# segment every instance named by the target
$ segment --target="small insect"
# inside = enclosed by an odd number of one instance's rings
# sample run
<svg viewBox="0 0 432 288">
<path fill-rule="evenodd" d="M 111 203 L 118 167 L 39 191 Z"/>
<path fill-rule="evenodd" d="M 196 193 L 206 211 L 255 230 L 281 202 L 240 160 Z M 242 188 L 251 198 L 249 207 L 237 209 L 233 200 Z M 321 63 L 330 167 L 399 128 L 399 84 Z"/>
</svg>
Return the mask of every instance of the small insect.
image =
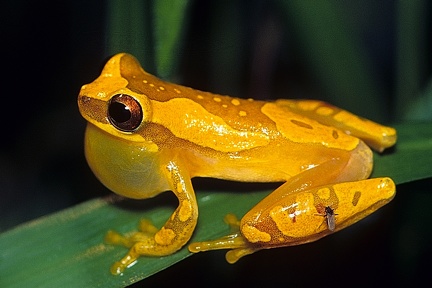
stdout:
<svg viewBox="0 0 432 288">
<path fill-rule="evenodd" d="M 327 206 L 323 207 L 323 205 L 319 205 L 319 210 L 320 210 L 318 215 L 325 217 L 327 224 L 329 230 L 333 232 L 335 229 L 336 224 L 335 223 L 335 215 L 339 215 L 335 213 L 334 214 L 334 209 L 333 209 L 329 206 Z M 321 223 L 320 227 L 322 225 Z"/>
<path fill-rule="evenodd" d="M 328 228 L 330 231 L 334 231 L 335 229 L 335 215 L 338 215 L 334 213 L 334 208 L 333 210 L 330 206 L 326 206 L 324 212 L 326 214 L 322 215 L 326 218 Z"/>
</svg>

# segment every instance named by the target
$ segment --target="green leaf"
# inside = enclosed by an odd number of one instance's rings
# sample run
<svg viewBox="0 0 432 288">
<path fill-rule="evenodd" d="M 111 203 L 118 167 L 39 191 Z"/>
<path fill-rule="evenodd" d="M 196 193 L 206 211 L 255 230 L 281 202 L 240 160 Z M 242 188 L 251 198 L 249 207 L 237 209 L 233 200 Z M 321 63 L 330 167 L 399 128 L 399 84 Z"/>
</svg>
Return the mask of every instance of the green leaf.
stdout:
<svg viewBox="0 0 432 288">
<path fill-rule="evenodd" d="M 422 100 L 421 90 L 424 79 L 425 71 L 427 71 L 428 44 L 427 46 L 428 38 L 427 25 L 429 17 L 427 7 L 429 1 L 421 0 L 419 1 L 400 1 L 395 5 L 397 18 L 396 24 L 397 38 L 397 56 L 396 87 L 394 112 L 399 115 L 409 116 L 410 120 L 420 116 L 414 114 L 421 111 L 410 111 L 411 105 Z M 428 112 L 430 116 L 430 109 Z"/>
<path fill-rule="evenodd" d="M 288 31 L 293 29 L 298 44 L 304 52 L 305 61 L 309 66 L 311 71 L 320 82 L 326 94 L 330 96 L 333 104 L 355 113 L 363 112 L 362 116 L 380 122 L 384 121 L 389 109 L 382 105 L 383 88 L 380 81 L 381 76 L 377 72 L 367 54 L 367 50 L 363 48 L 364 41 L 353 25 L 352 21 L 348 21 L 346 12 L 342 5 L 336 1 L 275 1 L 280 9 Z"/>
<path fill-rule="evenodd" d="M 140 218 L 150 219 L 158 226 L 162 225 L 174 209 L 175 200 L 168 192 L 155 198 L 139 202 L 142 207 L 132 209 L 128 202 L 120 200 L 115 196 L 104 199 L 95 199 L 57 213 L 21 225 L 0 235 L 0 287 L 71 287 L 112 287 L 127 286 L 162 270 L 191 255 L 186 248 L 170 256 L 157 258 L 143 257 L 133 266 L 126 270 L 123 276 L 112 276 L 109 272 L 109 268 L 113 262 L 121 258 L 127 252 L 126 248 L 103 244 L 103 238 L 107 230 L 114 229 L 124 233 L 135 230 Z M 432 156 L 432 123 L 425 124 L 413 124 L 397 125 L 399 139 L 396 148 L 391 152 L 376 156 L 373 176 L 392 176 L 398 184 L 405 183 L 419 179 L 432 177 L 432 167 L 430 163 Z M 231 212 L 241 216 L 266 195 L 269 191 L 248 193 L 232 192 L 197 192 L 200 211 L 200 219 L 192 241 L 216 238 L 228 233 L 228 227 L 221 221 L 226 213 Z"/>
<path fill-rule="evenodd" d="M 133 55 L 139 59 L 141 64 L 149 71 L 154 71 L 153 51 L 154 45 L 152 37 L 152 28 L 151 26 L 152 16 L 150 12 L 151 8 L 151 1 L 133 1 L 109 0 L 107 3 L 106 40 L 106 54 L 111 56 L 121 52 L 127 52 Z"/>
<path fill-rule="evenodd" d="M 396 184 L 400 184 L 427 178 L 432 177 L 432 168 L 431 164 L 432 156 L 432 123 L 411 123 L 413 124 L 395 125 L 398 133 L 398 141 L 396 146 L 383 154 L 375 154 L 375 161 L 374 170 L 371 177 L 375 177 L 388 176 L 392 177 Z"/>
<path fill-rule="evenodd" d="M 409 104 L 405 106 L 406 112 L 404 116 L 404 119 L 414 121 L 432 121 L 432 79 L 429 79 L 429 82 L 425 90 L 416 98 L 406 102 Z"/>
<path fill-rule="evenodd" d="M 187 12 L 190 1 L 182 0 L 159 0 L 154 2 L 153 12 L 154 10 L 154 28 L 155 58 L 158 76 L 164 79 L 168 79 L 172 77 L 175 70 L 177 68 L 180 57 L 179 58 L 180 44 L 184 41 L 181 41 L 184 33 L 185 22 L 187 19 Z"/>
<path fill-rule="evenodd" d="M 172 78 L 178 66 L 180 49 L 183 42 L 185 24 L 188 19 L 188 9 L 190 1 L 184 0 L 133 1 L 109 0 L 107 3 L 107 37 L 106 54 L 111 55 L 122 52 L 127 52 L 137 57 L 145 69 L 155 74 L 164 79 Z"/>
</svg>

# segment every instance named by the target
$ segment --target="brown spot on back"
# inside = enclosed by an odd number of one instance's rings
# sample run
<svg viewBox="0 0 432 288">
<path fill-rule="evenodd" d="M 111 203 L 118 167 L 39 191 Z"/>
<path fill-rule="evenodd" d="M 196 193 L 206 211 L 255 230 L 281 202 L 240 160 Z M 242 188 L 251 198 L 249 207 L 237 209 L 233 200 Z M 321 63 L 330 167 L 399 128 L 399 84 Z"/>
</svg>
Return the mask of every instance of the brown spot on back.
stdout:
<svg viewBox="0 0 432 288">
<path fill-rule="evenodd" d="M 334 139 L 338 139 L 339 137 L 339 135 L 337 131 L 335 130 L 333 130 L 332 135 Z"/>
<path fill-rule="evenodd" d="M 361 196 L 361 192 L 360 191 L 356 191 L 354 194 L 352 201 L 353 206 L 356 206 L 357 205 L 359 200 Z"/>
<path fill-rule="evenodd" d="M 310 125 L 304 122 L 293 119 L 289 120 L 294 124 L 301 127 L 308 129 L 312 129 L 314 128 Z"/>
</svg>

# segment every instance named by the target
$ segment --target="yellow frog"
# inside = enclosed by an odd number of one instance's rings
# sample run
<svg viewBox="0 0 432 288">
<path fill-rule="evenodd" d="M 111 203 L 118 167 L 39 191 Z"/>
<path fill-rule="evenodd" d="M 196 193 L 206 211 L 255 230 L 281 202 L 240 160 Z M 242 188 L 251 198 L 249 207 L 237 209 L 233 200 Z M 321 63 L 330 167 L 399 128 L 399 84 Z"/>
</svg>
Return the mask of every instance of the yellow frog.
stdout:
<svg viewBox="0 0 432 288">
<path fill-rule="evenodd" d="M 302 244 L 316 240 L 355 223 L 390 201 L 395 196 L 395 185 L 390 178 L 368 179 L 373 165 L 372 153 L 368 145 L 380 152 L 396 142 L 396 129 L 380 125 L 323 102 L 311 100 L 279 100 L 270 102 L 236 98 L 209 93 L 166 82 L 144 71 L 135 58 L 127 54 L 117 54 L 108 61 L 99 77 L 93 82 L 82 87 L 78 97 L 79 111 L 88 122 L 85 134 L 85 153 L 89 166 L 100 181 L 111 190 L 126 197 L 138 199 L 148 198 L 170 189 L 178 199 L 179 205 L 160 230 L 147 222 L 142 222 L 141 231 L 128 238 L 110 231 L 105 240 L 130 247 L 128 254 L 111 268 L 112 274 L 119 274 L 141 256 L 162 256 L 174 253 L 189 241 L 196 225 L 198 216 L 197 202 L 191 182 L 191 177 L 210 177 L 237 181 L 258 182 L 284 182 L 281 186 L 256 205 L 239 221 L 233 217 L 227 217 L 228 223 L 238 226 L 239 232 L 217 240 L 190 244 L 189 249 L 193 252 L 216 249 L 234 249 L 227 253 L 227 260 L 232 263 L 241 257 L 261 249 Z"/>
</svg>

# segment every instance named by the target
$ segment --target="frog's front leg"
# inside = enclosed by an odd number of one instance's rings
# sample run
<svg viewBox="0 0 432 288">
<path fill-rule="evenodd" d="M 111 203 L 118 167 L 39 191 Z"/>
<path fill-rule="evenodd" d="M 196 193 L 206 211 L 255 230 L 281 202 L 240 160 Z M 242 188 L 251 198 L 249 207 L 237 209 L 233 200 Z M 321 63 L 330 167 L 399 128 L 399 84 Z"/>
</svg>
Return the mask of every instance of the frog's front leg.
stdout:
<svg viewBox="0 0 432 288">
<path fill-rule="evenodd" d="M 389 178 L 377 178 L 365 180 L 326 185 L 310 189 L 287 192 L 287 196 L 275 200 L 266 209 L 254 208 L 241 219 L 238 231 L 217 240 L 193 243 L 189 245 L 189 251 L 197 252 L 220 249 L 232 249 L 226 253 L 226 260 L 230 263 L 234 263 L 242 257 L 263 249 L 297 245 L 311 242 L 349 226 L 366 217 L 390 201 L 395 196 L 395 183 Z M 334 215 L 335 227 L 330 227 L 326 224 L 322 225 L 324 218 L 319 212 L 322 207 L 331 206 L 338 213 Z M 233 226 L 239 222 L 231 217 L 227 222 Z M 265 198 L 267 205 L 271 202 L 272 194 Z"/>
<path fill-rule="evenodd" d="M 111 273 L 117 275 L 121 273 L 141 256 L 163 256 L 172 254 L 184 246 L 191 237 L 197 222 L 198 214 L 198 208 L 194 192 L 189 175 L 183 171 L 175 161 L 170 161 L 165 167 L 164 172 L 169 180 L 171 189 L 178 199 L 179 205 L 164 225 L 159 231 L 155 232 L 155 227 L 148 223 L 141 223 L 141 231 L 129 238 L 122 237 L 115 233 L 108 236 L 108 242 L 131 247 L 127 255 L 118 262 L 114 263 L 111 268 Z"/>
<path fill-rule="evenodd" d="M 139 226 L 139 232 L 135 232 L 130 236 L 125 236 L 113 230 L 109 230 L 105 236 L 104 242 L 108 244 L 125 246 L 130 249 L 135 243 L 145 241 L 149 238 L 153 237 L 159 229 L 153 225 L 148 219 L 141 219 Z"/>
</svg>

